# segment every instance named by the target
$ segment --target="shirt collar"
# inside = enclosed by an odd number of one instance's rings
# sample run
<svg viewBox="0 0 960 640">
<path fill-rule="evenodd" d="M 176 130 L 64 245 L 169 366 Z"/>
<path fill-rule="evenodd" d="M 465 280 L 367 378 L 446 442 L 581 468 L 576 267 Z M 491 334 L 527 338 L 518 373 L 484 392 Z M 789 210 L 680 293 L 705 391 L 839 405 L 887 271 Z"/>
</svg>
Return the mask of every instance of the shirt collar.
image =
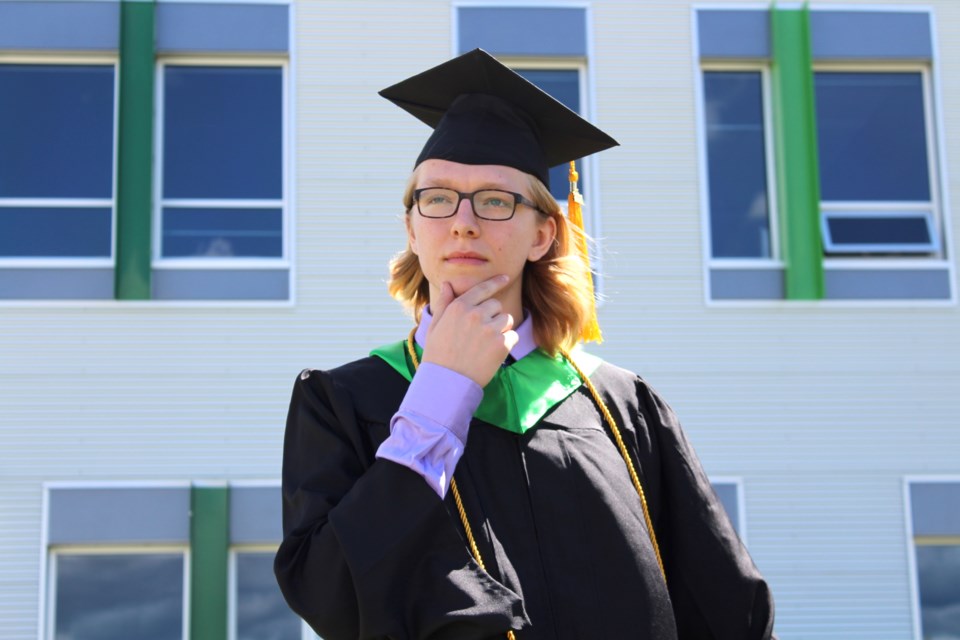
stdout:
<svg viewBox="0 0 960 640">
<path fill-rule="evenodd" d="M 519 337 L 517 344 L 511 349 L 510 354 L 515 360 L 519 360 L 531 353 L 537 346 L 534 336 L 533 330 L 532 315 L 524 310 L 525 317 L 520 326 L 514 329 Z M 427 332 L 432 321 L 432 316 L 429 310 L 429 306 L 425 306 L 423 310 L 420 323 L 416 330 L 415 337 L 416 343 L 423 347 L 425 343 Z"/>
</svg>

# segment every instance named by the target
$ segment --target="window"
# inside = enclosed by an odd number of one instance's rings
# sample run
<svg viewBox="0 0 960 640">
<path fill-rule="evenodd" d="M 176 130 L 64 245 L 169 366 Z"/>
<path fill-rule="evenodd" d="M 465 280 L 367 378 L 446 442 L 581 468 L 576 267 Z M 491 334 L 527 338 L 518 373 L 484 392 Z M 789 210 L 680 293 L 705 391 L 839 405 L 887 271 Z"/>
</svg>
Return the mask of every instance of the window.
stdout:
<svg viewBox="0 0 960 640">
<path fill-rule="evenodd" d="M 745 542 L 746 538 L 742 493 L 743 485 L 741 479 L 729 478 L 711 478 L 711 485 L 724 508 L 731 522 L 741 539 Z"/>
<path fill-rule="evenodd" d="M 764 73 L 759 69 L 740 70 L 705 70 L 703 74 L 703 92 L 705 109 L 710 221 L 711 257 L 716 258 L 769 258 L 773 256 L 771 228 L 770 201 L 768 194 L 768 159 L 764 111 Z"/>
<path fill-rule="evenodd" d="M 281 499 L 279 487 L 254 484 L 242 484 L 229 488 L 229 536 L 231 544 L 230 559 L 231 583 L 230 592 L 230 637 L 234 640 L 258 640 L 269 637 L 278 640 L 298 640 L 305 626 L 286 604 L 273 573 L 273 559 L 282 536 L 281 525 Z"/>
<path fill-rule="evenodd" d="M 949 541 L 928 541 L 921 538 L 916 539 L 916 562 L 923 638 L 934 640 L 955 640 L 960 638 L 960 535 Z"/>
<path fill-rule="evenodd" d="M 586 73 L 587 46 L 586 10 L 574 7 L 464 6 L 457 8 L 458 50 L 462 54 L 479 46 L 499 58 L 512 69 L 575 112 L 585 114 L 584 81 Z M 569 192 L 568 166 L 561 166 L 550 169 L 550 189 L 559 202 L 566 203 Z M 586 178 L 592 163 L 588 160 L 576 166 L 580 176 L 579 190 L 587 197 Z"/>
<path fill-rule="evenodd" d="M 930 13 L 923 11 L 885 11 L 877 9 L 787 8 L 763 9 L 698 9 L 695 14 L 700 75 L 697 84 L 703 182 L 704 255 L 708 265 L 707 300 L 953 300 L 954 294 L 944 230 L 947 214 L 941 202 L 936 130 L 935 61 Z"/>
<path fill-rule="evenodd" d="M 302 623 L 291 611 L 282 597 L 273 570 L 273 561 L 276 551 L 275 547 L 261 550 L 242 547 L 234 550 L 232 556 L 235 587 L 231 591 L 234 598 L 231 619 L 233 630 L 230 637 L 236 640 L 260 640 L 264 638 L 275 640 L 299 640 L 302 633 Z"/>
<path fill-rule="evenodd" d="M 185 554 L 181 551 L 136 550 L 86 551 L 65 550 L 52 553 L 51 561 L 53 616 L 51 637 L 58 640 L 92 638 L 115 640 L 134 638 L 145 640 L 167 640 L 186 637 L 185 618 Z"/>
<path fill-rule="evenodd" d="M 283 258 L 283 68 L 278 66 L 222 66 L 167 64 L 162 66 L 162 191 L 158 256 L 162 259 L 182 258 L 211 259 L 240 258 Z"/>
<path fill-rule="evenodd" d="M 518 63 L 510 65 L 517 73 L 553 97 L 573 111 L 581 114 L 581 71 L 577 68 L 536 68 L 523 63 Z M 566 202 L 569 192 L 569 168 L 565 164 L 549 169 L 550 189 L 552 194 L 558 201 Z M 580 191 L 585 195 L 586 174 L 582 163 L 578 163 Z"/>
<path fill-rule="evenodd" d="M 918 609 L 916 636 L 925 640 L 960 640 L 960 480 L 924 480 L 907 481 L 910 522 L 912 532 L 916 598 Z"/>
<path fill-rule="evenodd" d="M 235 2 L 0 2 L 0 22 L 17 26 L 0 32 L 0 300 L 180 300 L 285 301 L 290 299 L 288 168 L 288 87 L 290 8 L 285 0 Z"/>
<path fill-rule="evenodd" d="M 820 162 L 821 210 L 825 252 L 830 255 L 851 254 L 930 254 L 939 252 L 939 235 L 936 227 L 928 141 L 928 124 L 925 74 L 921 71 L 816 71 L 815 76 L 817 135 Z"/>
<path fill-rule="evenodd" d="M 49 640 L 100 638 L 106 640 L 134 638 L 165 640 L 190 637 L 228 637 L 234 640 L 299 640 L 304 626 L 286 605 L 273 574 L 272 561 L 282 536 L 280 488 L 277 484 L 241 483 L 234 487 L 223 484 L 158 483 L 154 486 L 127 486 L 111 484 L 49 485 L 45 493 L 46 528 L 45 536 L 48 589 L 42 638 Z"/>
<path fill-rule="evenodd" d="M 0 244 L 0 262 L 31 260 L 31 264 L 52 265 L 65 259 L 85 261 L 86 265 L 109 264 L 113 259 L 115 84 L 115 67 L 113 63 L 44 64 L 37 63 L 0 63 Z"/>
</svg>

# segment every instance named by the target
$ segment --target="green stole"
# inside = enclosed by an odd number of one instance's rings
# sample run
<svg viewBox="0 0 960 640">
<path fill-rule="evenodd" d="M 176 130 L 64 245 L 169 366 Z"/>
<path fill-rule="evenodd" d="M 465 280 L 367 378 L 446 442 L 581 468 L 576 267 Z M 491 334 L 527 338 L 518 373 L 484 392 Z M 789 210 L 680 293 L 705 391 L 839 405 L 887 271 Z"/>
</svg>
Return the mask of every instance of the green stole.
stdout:
<svg viewBox="0 0 960 640">
<path fill-rule="evenodd" d="M 539 348 L 509 366 L 501 366 L 491 381 L 483 390 L 483 398 L 473 417 L 511 432 L 522 434 L 534 427 L 547 412 L 574 392 L 582 385 L 582 381 L 573 366 L 559 352 L 554 358 Z M 404 340 L 374 349 L 370 355 L 381 358 L 410 382 L 415 371 Z M 586 376 L 590 376 L 602 363 L 600 359 L 577 348 L 571 355 Z M 418 357 L 422 356 L 422 348 L 415 344 Z"/>
</svg>

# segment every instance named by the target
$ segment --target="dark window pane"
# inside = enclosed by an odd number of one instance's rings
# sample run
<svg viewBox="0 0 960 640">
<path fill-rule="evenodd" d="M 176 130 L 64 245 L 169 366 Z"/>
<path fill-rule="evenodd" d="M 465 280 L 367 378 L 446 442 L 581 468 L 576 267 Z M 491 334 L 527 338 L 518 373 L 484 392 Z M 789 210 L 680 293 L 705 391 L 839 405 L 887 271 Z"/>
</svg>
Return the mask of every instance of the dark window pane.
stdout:
<svg viewBox="0 0 960 640">
<path fill-rule="evenodd" d="M 275 199 L 282 197 L 282 70 L 277 67 L 232 67 L 166 66 L 164 75 L 163 194 L 164 198 L 242 198 Z"/>
<path fill-rule="evenodd" d="M 821 189 L 821 199 L 827 201 L 930 201 L 930 189 L 922 77 L 919 72 L 849 73 L 819 72 L 815 74 L 816 105 Z"/>
<path fill-rule="evenodd" d="M 102 208 L 0 207 L 0 257 L 111 257 L 111 209 Z"/>
<path fill-rule="evenodd" d="M 237 583 L 236 616 L 237 640 L 299 640 L 301 636 L 301 627 L 299 619 L 287 606 L 278 587 L 273 570 L 274 553 L 256 553 L 246 552 L 237 554 Z"/>
<path fill-rule="evenodd" d="M 158 553 L 157 554 L 61 555 L 57 558 L 55 637 L 59 640 L 179 640 L 183 637 L 184 560 L 182 554 Z"/>
<path fill-rule="evenodd" d="M 553 97 L 576 113 L 581 113 L 580 103 L 579 71 L 571 69 L 514 69 L 517 73 Z M 569 194 L 569 168 L 567 163 L 550 169 L 549 174 L 551 192 L 557 200 L 566 202 Z M 577 170 L 580 175 L 578 186 L 581 193 L 585 193 L 584 168 L 578 160 Z"/>
<path fill-rule="evenodd" d="M 260 209 L 164 208 L 163 213 L 162 257 L 282 257 L 282 211 L 278 209 Z"/>
<path fill-rule="evenodd" d="M 923 639 L 928 640 L 960 640 L 960 545 L 920 545 L 916 547 L 917 555 L 917 570 L 919 586 Z"/>
<path fill-rule="evenodd" d="M 830 217 L 827 222 L 833 244 L 931 244 L 930 232 L 925 218 L 913 217 L 861 217 Z"/>
<path fill-rule="evenodd" d="M 720 258 L 758 258 L 771 256 L 761 72 L 704 72 L 704 85 L 712 256 Z"/>
<path fill-rule="evenodd" d="M 1 64 L 0 69 L 0 197 L 112 198 L 113 138 L 114 70 L 112 65 L 71 65 Z"/>
</svg>

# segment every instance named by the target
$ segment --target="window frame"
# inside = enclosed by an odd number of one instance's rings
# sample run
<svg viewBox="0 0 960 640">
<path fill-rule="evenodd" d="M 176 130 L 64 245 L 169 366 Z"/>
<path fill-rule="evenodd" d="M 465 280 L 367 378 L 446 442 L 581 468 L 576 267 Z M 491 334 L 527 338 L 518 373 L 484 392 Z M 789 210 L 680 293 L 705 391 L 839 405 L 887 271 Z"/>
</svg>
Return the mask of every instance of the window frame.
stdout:
<svg viewBox="0 0 960 640">
<path fill-rule="evenodd" d="M 117 221 L 117 197 L 119 102 L 119 57 L 114 53 L 95 54 L 89 53 L 73 55 L 58 52 L 49 54 L 40 53 L 22 54 L 0 53 L 0 65 L 71 66 L 101 65 L 111 67 L 113 72 L 112 121 L 111 194 L 109 198 L 0 198 L 0 206 L 92 208 L 110 208 L 110 257 L 20 257 L 0 256 L 0 268 L 42 268 L 93 269 L 114 268 L 116 259 Z"/>
<path fill-rule="evenodd" d="M 181 632 L 181 640 L 188 640 L 190 631 L 190 584 L 191 580 L 190 569 L 190 552 L 189 545 L 154 544 L 111 544 L 100 545 L 85 544 L 81 545 L 63 544 L 45 546 L 46 571 L 46 585 L 40 587 L 45 590 L 46 606 L 41 608 L 44 623 L 41 627 L 41 639 L 46 640 L 56 640 L 56 612 L 58 577 L 57 569 L 59 556 L 64 555 L 140 555 L 163 554 L 180 554 L 183 562 L 183 588 Z"/>
<path fill-rule="evenodd" d="M 154 187 L 151 227 L 151 270 L 213 270 L 286 269 L 292 272 L 292 235 L 290 137 L 291 128 L 290 61 L 287 56 L 259 55 L 255 56 L 235 55 L 165 55 L 157 60 L 155 78 L 154 149 L 153 181 Z M 166 66 L 257 67 L 272 67 L 281 69 L 281 197 L 277 199 L 167 199 L 163 197 L 164 90 L 165 70 Z M 235 208 L 281 208 L 281 221 L 282 254 L 278 257 L 162 257 L 163 207 L 172 206 L 210 208 L 228 207 Z M 291 292 L 286 302 L 293 298 Z"/>
<path fill-rule="evenodd" d="M 948 264 L 945 210 L 941 197 L 942 169 L 939 155 L 938 122 L 934 108 L 935 97 L 931 65 L 924 62 L 884 62 L 880 63 L 820 62 L 815 61 L 813 67 L 814 75 L 821 72 L 852 73 L 920 73 L 924 105 L 925 141 L 929 171 L 930 202 L 914 201 L 839 201 L 819 200 L 821 229 L 825 222 L 824 210 L 849 212 L 862 211 L 874 212 L 891 209 L 929 211 L 932 218 L 932 242 L 934 249 L 929 256 L 903 255 L 857 256 L 827 255 L 826 235 L 823 236 L 823 270 L 841 269 L 845 267 L 864 268 L 907 268 L 918 263 L 928 267 L 937 264 Z"/>
<path fill-rule="evenodd" d="M 784 265 L 780 244 L 780 228 L 777 184 L 776 163 L 770 69 L 767 61 L 746 62 L 733 62 L 704 60 L 699 63 L 695 98 L 699 133 L 697 142 L 699 155 L 702 238 L 703 262 L 706 268 L 705 281 L 709 283 L 709 270 L 714 269 L 782 269 Z M 704 86 L 705 76 L 707 72 L 759 72 L 761 77 L 762 106 L 764 131 L 765 175 L 767 183 L 768 215 L 768 226 L 770 234 L 770 257 L 744 258 L 714 257 L 712 253 L 712 222 L 711 218 L 706 107 Z"/>
<path fill-rule="evenodd" d="M 919 258 L 924 254 L 937 253 L 941 248 L 940 236 L 937 232 L 935 212 L 929 207 L 909 202 L 897 207 L 892 203 L 882 202 L 875 206 L 867 208 L 867 202 L 851 202 L 843 206 L 835 205 L 826 210 L 821 207 L 820 222 L 823 245 L 825 256 L 843 258 L 845 254 L 856 254 L 860 253 L 901 255 L 906 254 Z M 909 243 L 905 242 L 881 244 L 861 243 L 848 243 L 838 244 L 831 238 L 830 221 L 837 219 L 859 219 L 857 218 L 921 219 L 925 222 L 930 238 L 928 243 Z"/>
<path fill-rule="evenodd" d="M 918 570 L 917 551 L 918 546 L 953 544 L 960 545 L 960 530 L 956 535 L 936 536 L 924 535 L 918 536 L 914 534 L 913 511 L 911 489 L 912 485 L 925 484 L 943 484 L 956 486 L 956 491 L 960 494 L 960 475 L 912 476 L 904 476 L 902 486 L 905 529 L 905 538 L 907 546 L 908 573 L 911 610 L 913 640 L 924 640 L 922 629 L 922 611 L 920 601 L 919 576 Z"/>
</svg>

